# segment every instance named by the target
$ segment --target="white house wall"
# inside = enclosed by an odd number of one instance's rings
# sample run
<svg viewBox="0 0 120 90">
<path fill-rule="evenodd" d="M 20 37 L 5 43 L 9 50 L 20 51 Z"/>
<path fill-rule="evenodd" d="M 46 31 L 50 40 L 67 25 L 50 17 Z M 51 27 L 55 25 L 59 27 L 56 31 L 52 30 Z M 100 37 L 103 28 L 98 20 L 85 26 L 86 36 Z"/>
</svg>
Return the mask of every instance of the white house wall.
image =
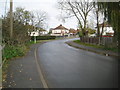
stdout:
<svg viewBox="0 0 120 90">
<path fill-rule="evenodd" d="M 45 35 L 49 33 L 46 31 L 40 31 L 40 34 Z"/>
<path fill-rule="evenodd" d="M 56 36 L 62 36 L 62 34 L 63 32 L 65 36 L 66 35 L 69 33 L 69 30 L 65 30 L 57 29 L 56 30 L 52 30 L 52 31 L 51 35 Z"/>
<path fill-rule="evenodd" d="M 103 35 L 106 35 L 106 33 L 114 33 L 114 31 L 112 27 L 104 27 L 103 31 Z M 100 27 L 100 34 L 102 31 L 102 27 Z"/>
<path fill-rule="evenodd" d="M 31 32 L 30 36 L 36 36 L 45 35 L 49 33 L 46 31 L 40 31 L 40 33 L 38 29 L 37 31 L 35 31 Z"/>
<path fill-rule="evenodd" d="M 52 34 L 59 33 L 61 33 L 61 30 L 59 29 L 55 30 L 52 30 Z"/>
<path fill-rule="evenodd" d="M 31 32 L 30 36 L 39 36 L 39 32 L 37 31 L 33 31 L 35 32 Z"/>
</svg>

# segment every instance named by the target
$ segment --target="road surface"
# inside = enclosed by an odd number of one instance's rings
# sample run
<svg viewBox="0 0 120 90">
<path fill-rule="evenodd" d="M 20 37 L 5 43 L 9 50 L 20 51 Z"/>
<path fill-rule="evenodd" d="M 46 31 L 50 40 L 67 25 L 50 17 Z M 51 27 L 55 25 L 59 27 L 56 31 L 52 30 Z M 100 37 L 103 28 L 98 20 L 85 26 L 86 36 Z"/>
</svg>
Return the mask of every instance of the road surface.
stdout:
<svg viewBox="0 0 120 90">
<path fill-rule="evenodd" d="M 38 62 L 41 66 L 42 70 L 44 74 L 45 80 L 48 85 L 48 87 L 53 88 L 113 88 L 118 87 L 117 84 L 117 72 L 118 68 L 117 63 L 117 59 L 112 57 L 100 55 L 95 53 L 90 52 L 74 48 L 65 44 L 65 42 L 71 40 L 75 40 L 73 39 L 67 39 L 65 40 L 58 40 L 45 43 L 39 46 L 37 51 L 38 61 Z"/>
</svg>

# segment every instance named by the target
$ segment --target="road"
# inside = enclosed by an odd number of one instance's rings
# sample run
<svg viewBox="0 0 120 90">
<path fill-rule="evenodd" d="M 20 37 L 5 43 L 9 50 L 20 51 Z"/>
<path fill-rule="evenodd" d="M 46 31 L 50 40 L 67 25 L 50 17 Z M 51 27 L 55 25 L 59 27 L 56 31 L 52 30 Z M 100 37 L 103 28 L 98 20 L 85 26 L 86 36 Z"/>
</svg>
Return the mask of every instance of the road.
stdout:
<svg viewBox="0 0 120 90">
<path fill-rule="evenodd" d="M 44 74 L 45 80 L 48 85 L 48 87 L 53 88 L 113 88 L 118 87 L 117 84 L 117 69 L 118 71 L 117 59 L 112 57 L 105 56 L 90 52 L 74 48 L 65 44 L 65 42 L 71 40 L 76 40 L 74 39 L 67 39 L 65 40 L 58 40 L 45 43 L 39 46 L 37 51 L 38 61 L 38 62 L 41 66 L 42 70 Z"/>
</svg>

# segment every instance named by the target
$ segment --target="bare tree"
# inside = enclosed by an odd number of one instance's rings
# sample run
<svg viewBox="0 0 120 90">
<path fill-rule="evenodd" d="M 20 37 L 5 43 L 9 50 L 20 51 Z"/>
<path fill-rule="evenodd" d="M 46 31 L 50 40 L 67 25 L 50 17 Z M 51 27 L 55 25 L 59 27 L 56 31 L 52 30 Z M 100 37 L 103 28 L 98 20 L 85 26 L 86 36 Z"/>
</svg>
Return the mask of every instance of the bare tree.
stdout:
<svg viewBox="0 0 120 90">
<path fill-rule="evenodd" d="M 45 25 L 47 18 L 47 13 L 43 11 L 34 11 L 33 13 L 34 17 L 34 21 L 33 19 L 34 26 L 40 27 L 43 28 L 45 27 Z"/>
<path fill-rule="evenodd" d="M 80 28 L 81 29 L 84 36 L 86 35 L 86 31 L 87 19 L 89 12 L 93 9 L 93 5 L 92 2 L 84 0 L 80 1 L 82 0 L 76 0 L 73 2 L 69 0 L 65 0 L 58 2 L 59 4 L 59 8 L 64 11 L 65 11 L 66 15 L 67 13 L 67 18 L 75 16 L 77 18 Z"/>
<path fill-rule="evenodd" d="M 97 37 L 99 37 L 99 45 L 101 43 L 102 37 L 104 31 L 104 27 L 105 17 L 103 12 L 101 8 L 100 10 L 100 5 L 99 7 L 98 2 L 95 2 L 93 3 L 94 7 L 93 12 L 95 16 L 97 29 Z M 100 32 L 100 26 L 99 25 L 100 21 L 104 22 L 102 24 L 102 30 Z"/>
</svg>

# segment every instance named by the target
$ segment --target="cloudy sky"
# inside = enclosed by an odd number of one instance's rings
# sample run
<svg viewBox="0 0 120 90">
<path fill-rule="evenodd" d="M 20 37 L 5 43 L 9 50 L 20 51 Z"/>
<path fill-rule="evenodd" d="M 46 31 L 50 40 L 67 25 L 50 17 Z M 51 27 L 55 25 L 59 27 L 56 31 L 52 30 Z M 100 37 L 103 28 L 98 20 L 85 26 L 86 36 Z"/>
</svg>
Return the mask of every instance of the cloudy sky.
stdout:
<svg viewBox="0 0 120 90">
<path fill-rule="evenodd" d="M 61 24 L 65 26 L 67 28 L 72 28 L 77 29 L 77 20 L 74 18 L 70 19 L 65 22 L 63 22 L 57 17 L 60 15 L 60 11 L 61 10 L 57 9 L 57 1 L 59 0 L 13 0 L 14 9 L 17 7 L 23 7 L 27 10 L 32 11 L 37 11 L 35 10 L 40 11 L 38 10 L 45 11 L 48 15 L 49 19 L 47 20 L 48 26 L 47 30 L 51 29 L 49 28 L 54 28 Z M 0 0 L 0 8 L 2 8 L 2 12 L 0 12 L 0 14 L 4 14 L 5 12 L 5 7 L 7 11 L 8 9 L 9 11 L 9 1 L 11 0 Z M 6 3 L 7 1 L 7 5 Z"/>
</svg>

